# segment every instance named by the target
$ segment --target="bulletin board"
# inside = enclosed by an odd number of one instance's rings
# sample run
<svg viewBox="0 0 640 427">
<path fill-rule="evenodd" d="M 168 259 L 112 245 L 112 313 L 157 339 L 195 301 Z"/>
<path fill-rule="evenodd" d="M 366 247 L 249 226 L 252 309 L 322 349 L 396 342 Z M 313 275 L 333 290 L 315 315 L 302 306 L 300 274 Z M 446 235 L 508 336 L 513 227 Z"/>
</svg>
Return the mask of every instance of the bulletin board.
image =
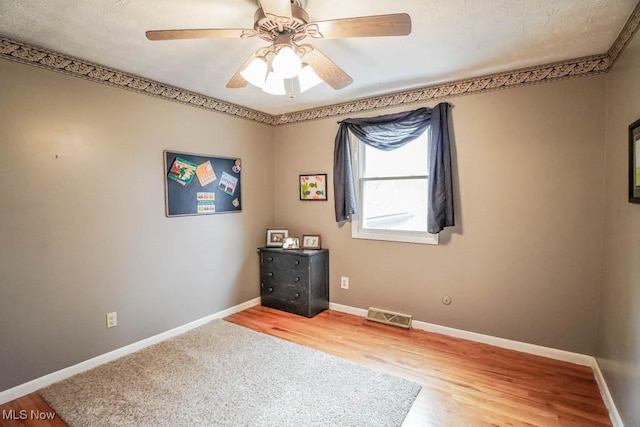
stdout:
<svg viewBox="0 0 640 427">
<path fill-rule="evenodd" d="M 204 215 L 220 213 L 241 212 L 242 208 L 241 189 L 241 175 L 242 163 L 240 159 L 164 150 L 164 164 L 166 215 L 170 217 L 192 215 Z"/>
</svg>

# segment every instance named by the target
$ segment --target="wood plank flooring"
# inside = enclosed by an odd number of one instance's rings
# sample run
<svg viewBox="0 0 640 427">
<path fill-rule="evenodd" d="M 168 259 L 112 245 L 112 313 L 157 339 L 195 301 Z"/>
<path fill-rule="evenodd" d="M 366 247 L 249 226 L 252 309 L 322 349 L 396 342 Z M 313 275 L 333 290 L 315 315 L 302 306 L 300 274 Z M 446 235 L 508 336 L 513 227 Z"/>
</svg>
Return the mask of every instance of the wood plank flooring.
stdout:
<svg viewBox="0 0 640 427">
<path fill-rule="evenodd" d="M 607 410 L 603 402 L 591 368 L 418 330 L 407 330 L 371 322 L 363 318 L 334 311 L 326 311 L 311 319 L 263 307 L 257 306 L 225 318 L 227 321 L 361 363 L 366 366 L 421 383 L 423 387 L 403 426 L 611 426 Z"/>
<path fill-rule="evenodd" d="M 363 318 L 333 311 L 326 311 L 311 319 L 263 307 L 257 306 L 229 316 L 226 320 L 255 330 L 361 363 L 372 368 L 419 382 L 423 387 L 405 421 L 405 426 L 612 426 L 590 368 L 418 330 L 406 330 L 367 321 Z M 11 410 L 19 418 L 21 410 L 45 413 L 52 410 L 36 392 L 0 406 L 0 427 L 61 427 L 66 425 L 57 415 L 53 421 L 32 419 L 20 420 L 3 420 L 1 416 Z"/>
<path fill-rule="evenodd" d="M 30 394 L 0 406 L 0 426 L 5 427 L 66 427 L 67 425 L 36 392 Z"/>
</svg>

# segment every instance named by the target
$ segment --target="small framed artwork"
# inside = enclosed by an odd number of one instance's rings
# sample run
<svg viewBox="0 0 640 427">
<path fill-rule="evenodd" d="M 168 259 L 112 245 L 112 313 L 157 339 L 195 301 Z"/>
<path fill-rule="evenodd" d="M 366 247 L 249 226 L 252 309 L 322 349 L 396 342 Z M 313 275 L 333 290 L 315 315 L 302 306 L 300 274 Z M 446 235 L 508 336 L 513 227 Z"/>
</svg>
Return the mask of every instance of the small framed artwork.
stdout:
<svg viewBox="0 0 640 427">
<path fill-rule="evenodd" d="M 629 203 L 640 203 L 640 119 L 629 126 Z"/>
<path fill-rule="evenodd" d="M 299 243 L 299 239 L 295 237 L 288 237 L 284 240 L 282 248 L 288 250 L 296 250 L 300 248 Z"/>
<path fill-rule="evenodd" d="M 282 247 L 284 242 L 288 237 L 288 230 L 282 229 L 267 229 L 266 246 L 269 247 Z"/>
<path fill-rule="evenodd" d="M 302 241 L 301 248 L 304 249 L 321 249 L 321 236 L 319 235 L 303 235 L 302 237 Z"/>
<path fill-rule="evenodd" d="M 300 200 L 307 201 L 327 201 L 327 174 L 305 174 L 299 176 L 299 190 Z"/>
</svg>

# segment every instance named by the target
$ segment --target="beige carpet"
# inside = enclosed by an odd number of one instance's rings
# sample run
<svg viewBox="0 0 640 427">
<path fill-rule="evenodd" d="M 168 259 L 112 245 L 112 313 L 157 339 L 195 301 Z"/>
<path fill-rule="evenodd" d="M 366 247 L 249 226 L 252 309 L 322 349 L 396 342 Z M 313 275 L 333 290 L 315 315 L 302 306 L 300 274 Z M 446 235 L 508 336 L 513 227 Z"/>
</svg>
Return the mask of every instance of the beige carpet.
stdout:
<svg viewBox="0 0 640 427">
<path fill-rule="evenodd" d="M 55 384 L 39 391 L 44 398 L 71 427 L 88 426 L 275 426 L 400 426 L 421 387 L 416 383 L 379 372 L 345 360 L 220 320 L 216 320 L 186 333 Z"/>
</svg>

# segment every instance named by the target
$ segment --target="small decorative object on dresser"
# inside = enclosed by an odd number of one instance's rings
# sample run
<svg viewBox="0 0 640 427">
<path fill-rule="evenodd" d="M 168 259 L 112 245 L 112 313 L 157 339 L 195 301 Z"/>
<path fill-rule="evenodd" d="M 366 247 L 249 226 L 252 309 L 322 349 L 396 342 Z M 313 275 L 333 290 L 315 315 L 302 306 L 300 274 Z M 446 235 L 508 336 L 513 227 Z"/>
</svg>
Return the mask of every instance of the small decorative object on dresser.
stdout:
<svg viewBox="0 0 640 427">
<path fill-rule="evenodd" d="M 301 248 L 304 249 L 320 249 L 321 247 L 321 236 L 319 235 L 303 235 L 302 237 L 302 241 Z"/>
<path fill-rule="evenodd" d="M 307 201 L 327 201 L 327 174 L 307 174 L 299 176 L 299 190 L 300 200 Z"/>
<path fill-rule="evenodd" d="M 637 120 L 629 126 L 629 202 L 634 203 L 640 203 L 640 120 Z"/>
<path fill-rule="evenodd" d="M 296 250 L 300 248 L 299 243 L 299 238 L 293 237 L 288 237 L 284 240 L 283 245 L 283 249 L 292 250 Z"/>
<path fill-rule="evenodd" d="M 260 253 L 261 303 L 265 306 L 308 317 L 312 317 L 329 308 L 329 253 L 327 249 L 296 251 L 288 251 L 277 248 L 259 248 Z"/>
<path fill-rule="evenodd" d="M 266 246 L 269 247 L 282 247 L 285 240 L 288 236 L 288 230 L 282 229 L 267 229 Z"/>
</svg>

